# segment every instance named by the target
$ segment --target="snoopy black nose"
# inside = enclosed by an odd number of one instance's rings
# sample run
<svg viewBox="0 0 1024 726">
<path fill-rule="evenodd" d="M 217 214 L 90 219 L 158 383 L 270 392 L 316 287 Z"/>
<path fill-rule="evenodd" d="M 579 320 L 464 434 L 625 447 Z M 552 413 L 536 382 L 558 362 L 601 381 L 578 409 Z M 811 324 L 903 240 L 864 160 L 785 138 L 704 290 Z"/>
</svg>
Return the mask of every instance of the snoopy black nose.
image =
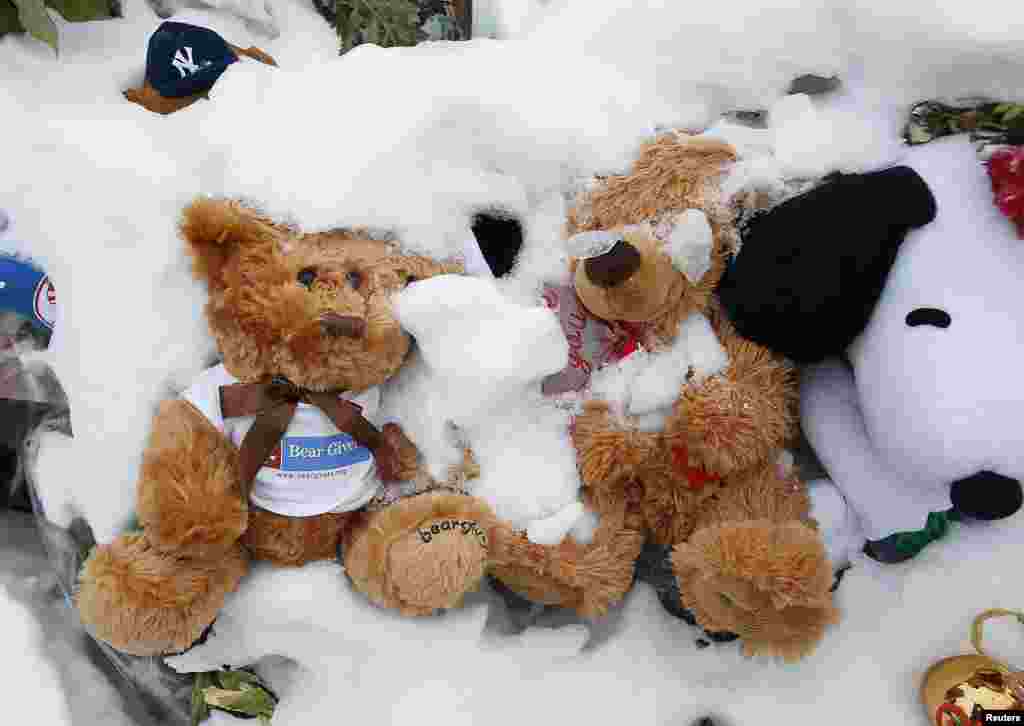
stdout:
<svg viewBox="0 0 1024 726">
<path fill-rule="evenodd" d="M 952 483 L 951 500 L 956 511 L 969 517 L 981 520 L 994 520 L 1009 517 L 1018 511 L 1024 503 L 1024 494 L 1019 480 L 1008 477 L 989 471 L 983 471 Z"/>
</svg>

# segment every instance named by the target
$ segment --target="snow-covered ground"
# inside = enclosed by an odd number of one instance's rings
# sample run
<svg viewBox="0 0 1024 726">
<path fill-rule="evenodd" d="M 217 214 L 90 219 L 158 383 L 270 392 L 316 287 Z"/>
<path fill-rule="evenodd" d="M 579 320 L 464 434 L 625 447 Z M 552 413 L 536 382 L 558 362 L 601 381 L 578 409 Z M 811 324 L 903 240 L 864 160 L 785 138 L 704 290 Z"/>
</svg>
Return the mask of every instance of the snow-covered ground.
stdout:
<svg viewBox="0 0 1024 726">
<path fill-rule="evenodd" d="M 120 90 L 141 82 L 146 41 L 160 21 L 141 0 L 127 0 L 124 20 L 60 26 L 61 56 L 29 38 L 0 39 L 1 205 L 12 215 L 8 238 L 30 250 L 53 277 L 61 304 L 50 360 L 68 391 L 75 439 L 46 438 L 38 472 L 47 513 L 61 525 L 82 514 L 102 541 L 116 534 L 130 518 L 138 458 L 156 400 L 179 391 L 216 353 L 200 314 L 206 293 L 189 276 L 174 222 L 196 193 L 239 195 L 310 229 L 353 223 L 396 229 L 410 248 L 440 255 L 459 253 L 475 210 L 498 206 L 523 218 L 527 239 L 521 268 L 501 289 L 511 300 L 529 300 L 541 281 L 559 277 L 564 251 L 557 245 L 568 191 L 592 173 L 625 171 L 640 140 L 659 127 L 703 128 L 725 110 L 771 107 L 796 75 L 838 73 L 851 89 L 816 112 L 783 105 L 773 130 L 747 139 L 768 152 L 770 162 L 747 170 L 746 182 L 870 167 L 892 158 L 905 104 L 934 95 L 1024 97 L 1024 47 L 1018 38 L 1024 7 L 995 2 L 841 0 L 725 0 L 696 6 L 671 0 L 490 1 L 509 40 L 391 50 L 365 47 L 337 59 L 333 33 L 304 0 L 271 0 L 276 39 L 223 11 L 186 10 L 177 18 L 213 27 L 236 46 L 260 45 L 279 61 L 278 70 L 243 61 L 228 70 L 207 101 L 165 118 L 123 101 Z M 837 594 L 844 617 L 813 656 L 795 666 L 741 658 L 735 645 L 697 649 L 694 631 L 663 613 L 650 589 L 638 585 L 622 609 L 599 624 L 507 632 L 502 603 L 486 592 L 464 610 L 437 618 L 405 620 L 372 608 L 350 590 L 337 566 L 322 564 L 291 571 L 256 570 L 219 619 L 215 638 L 172 663 L 185 670 L 261 661 L 282 699 L 274 724 L 311 726 L 351 718 L 367 724 L 562 722 L 681 724 L 712 711 L 729 723 L 925 723 L 916 698 L 920 674 L 935 659 L 968 650 L 967 625 L 978 610 L 1024 604 L 1019 552 L 1024 536 L 1020 515 L 990 527 L 963 529 L 906 565 L 884 568 L 858 560 Z M 21 607 L 4 599 L 0 632 L 21 634 L 4 667 L 41 674 L 30 684 L 54 710 L 51 723 L 67 717 L 45 665 L 56 654 L 25 628 Z M 1022 634 L 995 622 L 988 637 L 1008 657 L 1021 652 Z M 96 714 L 115 707 L 109 692 L 96 687 Z M 113 723 L 111 718 L 83 714 L 83 723 Z"/>
</svg>

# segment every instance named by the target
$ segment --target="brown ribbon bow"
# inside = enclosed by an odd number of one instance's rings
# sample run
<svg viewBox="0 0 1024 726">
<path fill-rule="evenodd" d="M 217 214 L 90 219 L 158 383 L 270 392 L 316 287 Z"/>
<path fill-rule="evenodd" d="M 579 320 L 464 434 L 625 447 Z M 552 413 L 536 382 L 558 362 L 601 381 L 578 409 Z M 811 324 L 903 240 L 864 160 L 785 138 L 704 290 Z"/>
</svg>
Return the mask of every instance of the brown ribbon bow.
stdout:
<svg viewBox="0 0 1024 726">
<path fill-rule="evenodd" d="M 224 418 L 231 418 L 256 415 L 256 419 L 243 439 L 240 450 L 240 476 L 243 489 L 247 495 L 252 482 L 286 432 L 299 402 L 311 404 L 320 409 L 340 431 L 351 435 L 356 442 L 370 450 L 375 458 L 379 475 L 384 482 L 399 479 L 399 463 L 397 451 L 388 438 L 361 414 L 362 408 L 353 402 L 339 398 L 337 393 L 320 392 L 298 387 L 285 379 L 276 378 L 267 382 L 229 384 L 219 388 L 221 410 Z"/>
</svg>

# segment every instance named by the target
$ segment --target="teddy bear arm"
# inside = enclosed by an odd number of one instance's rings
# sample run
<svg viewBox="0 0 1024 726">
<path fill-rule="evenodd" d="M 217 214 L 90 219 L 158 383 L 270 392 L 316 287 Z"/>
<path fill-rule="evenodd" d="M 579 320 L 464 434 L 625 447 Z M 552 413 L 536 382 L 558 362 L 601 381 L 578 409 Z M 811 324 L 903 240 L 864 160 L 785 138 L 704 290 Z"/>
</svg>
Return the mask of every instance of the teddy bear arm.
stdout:
<svg viewBox="0 0 1024 726">
<path fill-rule="evenodd" d="M 137 489 L 137 514 L 149 540 L 158 549 L 201 558 L 216 557 L 234 546 L 247 527 L 248 508 L 239 477 L 239 457 L 235 446 L 192 405 L 183 399 L 161 402 L 154 419 L 147 447 L 144 452 Z"/>
<path fill-rule="evenodd" d="M 701 528 L 724 523 L 763 520 L 774 523 L 799 522 L 815 526 L 810 516 L 810 501 L 805 484 L 793 475 L 781 476 L 775 465 L 766 465 L 759 470 L 727 478 L 709 506 L 702 507 L 697 516 L 696 527 Z"/>
<path fill-rule="evenodd" d="M 585 402 L 583 411 L 576 416 L 573 422 L 572 439 L 577 452 L 577 462 L 584 487 L 599 494 L 610 489 L 617 491 L 621 483 L 635 478 L 646 462 L 655 456 L 659 450 L 660 438 L 657 434 L 626 428 L 612 413 L 611 406 L 607 402 L 595 399 Z"/>
<path fill-rule="evenodd" d="M 729 357 L 729 364 L 724 371 L 698 382 L 686 382 L 674 408 L 667 428 L 685 432 L 692 451 L 709 472 L 725 476 L 761 465 L 797 434 L 797 395 L 795 371 L 792 366 L 758 345 L 740 338 L 726 326 L 718 332 Z"/>
</svg>

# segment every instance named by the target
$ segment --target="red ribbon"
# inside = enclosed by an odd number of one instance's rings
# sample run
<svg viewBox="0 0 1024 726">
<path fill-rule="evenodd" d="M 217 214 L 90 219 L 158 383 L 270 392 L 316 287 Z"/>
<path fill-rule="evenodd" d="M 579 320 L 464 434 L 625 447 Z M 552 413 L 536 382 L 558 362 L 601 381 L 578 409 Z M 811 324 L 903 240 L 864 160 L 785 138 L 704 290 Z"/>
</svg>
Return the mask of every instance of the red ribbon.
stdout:
<svg viewBox="0 0 1024 726">
<path fill-rule="evenodd" d="M 707 484 L 720 482 L 720 478 L 708 473 L 704 468 L 691 466 L 689 462 L 689 452 L 685 444 L 675 444 L 671 449 L 674 470 L 686 480 L 688 488 L 694 491 L 701 491 Z"/>
</svg>

